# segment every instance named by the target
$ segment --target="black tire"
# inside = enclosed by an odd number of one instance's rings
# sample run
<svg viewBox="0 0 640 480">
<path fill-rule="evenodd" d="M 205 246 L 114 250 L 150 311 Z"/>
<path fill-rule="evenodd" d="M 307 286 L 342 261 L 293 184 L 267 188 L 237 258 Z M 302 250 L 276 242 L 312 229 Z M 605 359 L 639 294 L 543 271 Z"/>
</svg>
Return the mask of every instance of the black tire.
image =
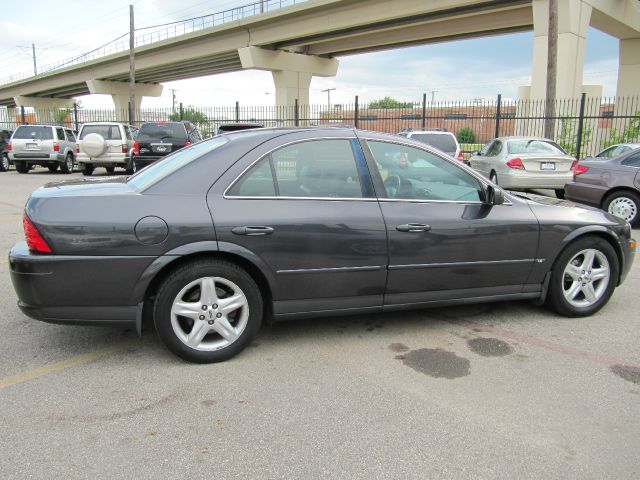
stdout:
<svg viewBox="0 0 640 480">
<path fill-rule="evenodd" d="M 555 192 L 556 198 L 561 199 L 565 199 L 565 193 L 564 189 L 555 189 Z"/>
<path fill-rule="evenodd" d="M 16 169 L 17 173 L 25 174 L 29 172 L 30 168 L 30 166 L 24 161 L 16 161 L 14 162 Z"/>
<path fill-rule="evenodd" d="M 2 154 L 2 156 L 0 156 L 0 172 L 4 172 L 9 170 L 9 167 L 10 163 L 9 158 L 7 154 Z"/>
<path fill-rule="evenodd" d="M 594 236 L 587 236 L 579 238 L 568 245 L 557 258 L 553 265 L 546 302 L 549 308 L 562 315 L 569 317 L 579 317 L 588 316 L 600 310 L 609 300 L 618 282 L 619 276 L 619 262 L 617 254 L 611 244 L 602 238 Z M 564 272 L 571 262 L 574 266 L 579 267 L 580 260 L 585 258 L 579 254 L 586 250 L 591 250 L 599 252 L 605 257 L 609 268 L 609 276 L 606 284 L 600 284 L 601 280 L 590 281 L 591 270 L 585 271 L 578 270 L 577 275 L 587 275 L 584 281 L 591 285 L 596 292 L 600 289 L 601 293 L 593 303 L 581 306 L 570 303 L 565 296 L 565 289 L 577 282 Z M 588 301 L 581 289 L 574 301 Z M 603 267 L 596 258 L 598 268 Z M 581 281 L 583 277 L 579 277 Z"/>
<path fill-rule="evenodd" d="M 47 165 L 47 167 L 50 173 L 55 173 L 58 169 L 58 165 L 56 162 L 55 164 L 51 164 Z"/>
<path fill-rule="evenodd" d="M 499 185 L 497 175 L 495 171 L 491 171 L 490 175 L 490 179 L 494 184 Z"/>
<path fill-rule="evenodd" d="M 261 325 L 263 313 L 263 302 L 261 293 L 256 283 L 246 271 L 234 264 L 223 260 L 208 259 L 190 262 L 180 267 L 169 275 L 163 282 L 158 292 L 154 308 L 154 321 L 156 329 L 163 343 L 174 353 L 185 360 L 197 363 L 210 363 L 224 361 L 236 355 L 249 345 Z M 199 302 L 201 291 L 197 285 L 181 294 L 189 284 L 208 277 L 216 277 L 224 282 L 233 283 L 244 295 L 246 302 L 243 306 L 224 316 L 234 328 L 242 328 L 238 337 L 219 349 L 206 351 L 189 346 L 180 339 L 172 324 L 172 306 L 180 293 L 182 296 L 182 301 Z M 213 327 L 218 321 L 213 314 L 218 305 L 214 303 L 198 319 L 190 320 L 186 317 L 176 316 L 176 323 L 184 322 L 185 327 L 191 330 L 194 322 L 204 321 Z M 223 300 L 221 293 L 226 286 L 216 281 L 215 288 L 217 301 Z M 229 342 L 215 332 L 211 332 L 212 341 Z M 244 328 L 240 326 L 244 314 Z M 184 299 L 189 295 L 193 296 L 188 300 Z M 182 335 L 191 333 L 181 331 Z M 221 312 L 214 315 L 222 316 Z"/>
<path fill-rule="evenodd" d="M 640 196 L 635 192 L 628 190 L 620 190 L 622 191 L 617 191 L 610 194 L 606 197 L 603 203 L 603 209 L 614 215 L 618 215 L 610 210 L 611 204 L 615 202 L 623 202 L 623 204 L 626 208 L 627 215 L 621 215 L 621 217 L 630 223 L 634 227 L 638 227 L 640 224 Z M 611 208 L 615 211 L 617 209 Z"/>
<path fill-rule="evenodd" d="M 64 174 L 70 174 L 73 172 L 74 162 L 74 158 L 72 154 L 68 153 L 65 158 L 64 163 L 63 161 L 60 165 L 61 172 Z"/>
<path fill-rule="evenodd" d="M 91 176 L 94 170 L 94 166 L 93 165 L 88 163 L 84 163 L 81 167 L 82 174 L 85 176 Z"/>
<path fill-rule="evenodd" d="M 105 170 L 109 173 L 114 173 L 115 169 L 115 167 L 111 166 L 107 167 L 105 167 Z"/>
</svg>

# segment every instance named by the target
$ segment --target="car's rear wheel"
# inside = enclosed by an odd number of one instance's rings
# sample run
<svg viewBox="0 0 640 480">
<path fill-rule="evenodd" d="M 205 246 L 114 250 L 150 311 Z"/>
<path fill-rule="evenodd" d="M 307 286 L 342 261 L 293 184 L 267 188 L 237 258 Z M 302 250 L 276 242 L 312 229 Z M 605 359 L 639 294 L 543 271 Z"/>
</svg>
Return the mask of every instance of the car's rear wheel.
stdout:
<svg viewBox="0 0 640 480">
<path fill-rule="evenodd" d="M 640 226 L 640 196 L 631 191 L 618 191 L 607 196 L 603 204 L 603 209 L 616 216 L 625 220 L 635 227 Z"/>
<path fill-rule="evenodd" d="M 4 172 L 9 170 L 9 166 L 10 164 L 8 156 L 4 154 L 0 156 L 0 172 Z"/>
<path fill-rule="evenodd" d="M 81 170 L 83 175 L 86 176 L 91 176 L 94 170 L 94 166 L 93 165 L 88 163 L 83 163 L 82 166 Z"/>
<path fill-rule="evenodd" d="M 570 317 L 588 316 L 596 312 L 606 304 L 611 296 L 619 279 L 619 262 L 616 252 L 608 242 L 600 237 L 588 236 L 579 239 L 569 244 L 556 260 L 552 270 L 547 299 L 547 305 L 558 313 Z"/>
<path fill-rule="evenodd" d="M 72 153 L 68 153 L 65 158 L 65 160 L 60 166 L 61 172 L 65 174 L 69 174 L 73 172 L 74 163 L 74 159 Z"/>
<path fill-rule="evenodd" d="M 556 198 L 561 199 L 565 199 L 565 190 L 563 189 L 555 189 L 555 192 Z"/>
<path fill-rule="evenodd" d="M 24 161 L 14 161 L 16 169 L 17 172 L 23 174 L 28 173 L 30 169 L 30 166 Z"/>
<path fill-rule="evenodd" d="M 185 360 L 200 363 L 209 363 L 227 360 L 242 351 L 250 342 L 258 330 L 262 320 L 263 305 L 262 296 L 258 287 L 248 273 L 233 263 L 221 260 L 211 259 L 190 262 L 179 268 L 165 279 L 158 292 L 154 313 L 154 322 L 160 338 L 171 351 Z"/>
</svg>

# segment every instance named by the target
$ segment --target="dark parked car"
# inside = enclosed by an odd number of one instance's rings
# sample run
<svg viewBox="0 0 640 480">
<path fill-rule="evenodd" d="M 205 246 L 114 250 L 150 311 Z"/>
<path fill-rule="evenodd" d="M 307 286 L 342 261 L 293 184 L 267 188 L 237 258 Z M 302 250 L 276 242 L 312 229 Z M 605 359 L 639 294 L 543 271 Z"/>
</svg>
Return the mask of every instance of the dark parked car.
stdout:
<svg viewBox="0 0 640 480">
<path fill-rule="evenodd" d="M 13 132 L 10 130 L 0 129 L 0 173 L 8 170 L 11 163 L 9 157 L 8 145 Z"/>
<path fill-rule="evenodd" d="M 574 173 L 573 181 L 565 186 L 566 197 L 571 200 L 602 208 L 610 213 L 627 221 L 633 226 L 640 226 L 640 149 L 635 149 L 623 155 L 607 160 L 600 159 L 584 160 L 575 163 L 573 167 Z"/>
<path fill-rule="evenodd" d="M 163 157 L 184 147 L 203 140 L 198 128 L 193 123 L 186 121 L 178 122 L 149 122 L 142 124 L 138 132 L 136 140 L 134 143 L 134 170 L 136 171 L 154 162 Z"/>
<path fill-rule="evenodd" d="M 177 355 L 195 362 L 210 362 L 228 359 L 246 347 L 264 319 L 277 320 L 301 317 L 388 311 L 473 302 L 528 299 L 544 302 L 558 313 L 572 317 L 589 315 L 601 309 L 628 273 L 635 251 L 629 224 L 602 211 L 544 197 L 506 193 L 463 164 L 422 143 L 390 135 L 340 128 L 264 129 L 226 134 L 186 147 L 130 177 L 57 183 L 37 189 L 27 202 L 24 219 L 26 240 L 10 251 L 10 272 L 22 311 L 33 318 L 54 323 L 135 325 L 140 329 L 143 318 L 152 317 L 161 339 Z M 403 153 L 408 163 L 400 168 L 394 160 Z"/>
</svg>

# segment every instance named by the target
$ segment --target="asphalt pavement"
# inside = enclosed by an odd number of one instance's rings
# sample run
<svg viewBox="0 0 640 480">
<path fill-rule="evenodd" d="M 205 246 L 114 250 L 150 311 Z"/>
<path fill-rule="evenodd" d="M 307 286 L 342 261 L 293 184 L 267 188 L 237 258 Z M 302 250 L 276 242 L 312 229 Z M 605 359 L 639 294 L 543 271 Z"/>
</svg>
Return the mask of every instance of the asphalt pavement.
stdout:
<svg viewBox="0 0 640 480">
<path fill-rule="evenodd" d="M 525 301 L 385 314 L 294 321 L 263 328 L 252 345 L 239 356 L 222 364 L 196 365 L 184 362 L 167 351 L 151 330 L 139 340 L 134 332 L 106 328 L 50 325 L 27 318 L 18 310 L 5 259 L 0 265 L 0 479 L 81 479 L 90 478 L 425 479 L 484 478 L 553 479 L 640 478 L 640 326 L 640 260 L 603 310 L 590 318 L 566 319 Z M 6 253 L 22 237 L 22 210 L 30 192 L 47 181 L 71 177 L 37 169 L 28 174 L 0 173 L 0 250 Z"/>
</svg>

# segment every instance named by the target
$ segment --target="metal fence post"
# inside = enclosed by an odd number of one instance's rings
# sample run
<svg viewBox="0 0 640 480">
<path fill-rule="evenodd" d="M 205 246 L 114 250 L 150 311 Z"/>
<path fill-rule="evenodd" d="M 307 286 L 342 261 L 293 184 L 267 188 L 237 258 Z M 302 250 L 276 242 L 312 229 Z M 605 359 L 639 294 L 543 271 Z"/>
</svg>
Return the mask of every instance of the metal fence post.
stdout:
<svg viewBox="0 0 640 480">
<path fill-rule="evenodd" d="M 359 107 L 359 100 L 357 94 L 355 97 L 354 117 L 354 127 L 357 128 L 358 128 Z"/>
<path fill-rule="evenodd" d="M 77 133 L 79 129 L 78 120 L 78 110 L 77 103 L 74 102 L 73 108 L 74 114 L 74 118 L 75 130 Z"/>
<path fill-rule="evenodd" d="M 25 110 L 24 106 L 20 106 L 21 118 L 21 124 L 24 125 L 26 124 L 25 111 Z"/>
<path fill-rule="evenodd" d="M 576 158 L 580 159 L 581 154 L 583 129 L 584 119 L 584 113 L 586 98 L 586 93 L 582 93 L 580 103 L 580 107 L 579 114 L 577 135 L 576 144 Z"/>
<path fill-rule="evenodd" d="M 493 137 L 497 138 L 501 135 L 499 134 L 500 130 L 500 126 L 501 108 L 501 94 L 498 94 L 497 98 L 496 113 L 495 132 L 495 136 Z"/>
<path fill-rule="evenodd" d="M 239 101 L 236 101 L 235 106 L 235 121 L 237 124 L 240 120 L 240 112 Z"/>
<path fill-rule="evenodd" d="M 422 106 L 422 120 L 421 127 L 423 131 L 426 127 L 426 93 L 423 93 Z"/>
<path fill-rule="evenodd" d="M 297 98 L 296 98 L 294 102 L 294 124 L 297 128 L 299 125 L 299 102 Z"/>
<path fill-rule="evenodd" d="M 184 113 L 183 104 L 184 103 L 180 102 L 179 107 L 179 118 L 181 122 L 184 118 Z"/>
</svg>

